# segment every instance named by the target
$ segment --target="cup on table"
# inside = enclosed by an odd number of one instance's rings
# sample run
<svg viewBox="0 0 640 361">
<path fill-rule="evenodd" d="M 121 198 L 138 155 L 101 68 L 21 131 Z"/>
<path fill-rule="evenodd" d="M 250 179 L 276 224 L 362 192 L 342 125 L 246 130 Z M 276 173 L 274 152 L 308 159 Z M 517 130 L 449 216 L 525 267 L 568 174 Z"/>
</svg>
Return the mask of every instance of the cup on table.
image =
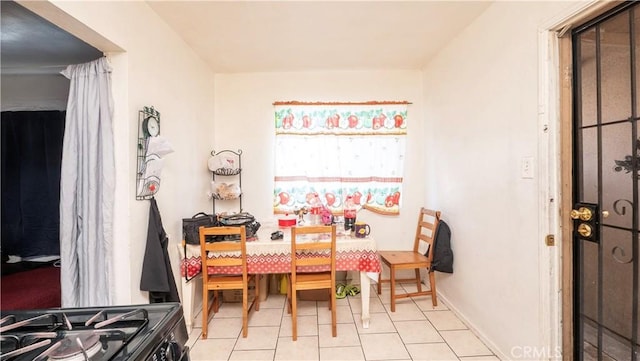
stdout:
<svg viewBox="0 0 640 361">
<path fill-rule="evenodd" d="M 362 238 L 367 237 L 370 233 L 370 226 L 367 224 L 363 222 L 356 222 L 354 225 L 355 237 Z"/>
</svg>

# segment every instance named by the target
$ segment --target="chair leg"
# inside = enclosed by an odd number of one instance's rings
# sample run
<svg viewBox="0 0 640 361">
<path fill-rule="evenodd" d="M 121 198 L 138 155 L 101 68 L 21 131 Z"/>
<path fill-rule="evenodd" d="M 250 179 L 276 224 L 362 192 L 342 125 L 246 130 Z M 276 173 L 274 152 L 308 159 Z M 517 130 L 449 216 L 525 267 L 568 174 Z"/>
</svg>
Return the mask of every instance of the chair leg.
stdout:
<svg viewBox="0 0 640 361">
<path fill-rule="evenodd" d="M 436 307 L 437 305 L 436 283 L 435 280 L 435 272 L 431 271 L 429 273 L 430 290 L 431 288 L 432 303 L 433 307 Z"/>
<path fill-rule="evenodd" d="M 213 308 L 214 313 L 218 313 L 220 304 L 219 305 L 220 298 L 219 291 L 215 290 L 214 289 Z"/>
<path fill-rule="evenodd" d="M 246 338 L 248 334 L 248 287 L 246 283 L 245 282 L 243 289 L 243 299 L 242 320 L 242 325 L 243 323 L 242 330 L 243 338 Z"/>
<path fill-rule="evenodd" d="M 288 279 L 287 296 L 286 303 L 287 301 L 287 310 L 288 314 L 291 314 L 292 312 L 292 305 L 291 284 L 291 280 L 289 275 L 287 275 Z"/>
<path fill-rule="evenodd" d="M 208 327 L 208 314 L 209 304 L 208 295 L 209 291 L 207 289 L 205 285 L 203 288 L 203 293 L 202 314 L 202 339 L 207 339 Z"/>
<path fill-rule="evenodd" d="M 395 279 L 395 267 L 391 265 L 390 270 L 390 283 L 391 303 L 391 312 L 395 312 L 395 286 L 396 288 Z"/>
<path fill-rule="evenodd" d="M 291 298 L 291 305 L 292 311 L 291 309 L 292 327 L 292 340 L 295 341 L 297 340 L 297 296 L 295 288 L 292 286 L 290 286 Z"/>
<path fill-rule="evenodd" d="M 337 337 L 337 322 L 336 311 L 337 313 L 336 306 L 336 296 L 335 291 L 331 292 L 330 301 L 330 306 L 332 317 L 332 337 Z"/>
<path fill-rule="evenodd" d="M 415 270 L 416 283 L 417 287 L 417 292 L 422 292 L 422 288 L 420 274 L 420 270 L 421 269 L 417 268 Z"/>
<path fill-rule="evenodd" d="M 381 293 L 382 274 L 382 265 L 381 268 L 379 275 L 378 273 L 377 291 L 378 295 L 382 294 Z"/>
</svg>

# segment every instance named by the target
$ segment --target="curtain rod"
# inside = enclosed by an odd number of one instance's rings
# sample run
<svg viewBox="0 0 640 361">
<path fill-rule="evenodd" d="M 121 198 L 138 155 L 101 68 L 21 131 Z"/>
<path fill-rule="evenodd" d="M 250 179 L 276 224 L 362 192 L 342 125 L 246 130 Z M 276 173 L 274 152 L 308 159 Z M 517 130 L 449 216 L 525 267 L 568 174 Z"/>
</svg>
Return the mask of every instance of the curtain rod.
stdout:
<svg viewBox="0 0 640 361">
<path fill-rule="evenodd" d="M 413 103 L 406 101 L 377 101 L 355 102 L 314 102 L 292 101 L 276 101 L 272 104 L 274 105 L 392 105 L 409 104 Z"/>
</svg>

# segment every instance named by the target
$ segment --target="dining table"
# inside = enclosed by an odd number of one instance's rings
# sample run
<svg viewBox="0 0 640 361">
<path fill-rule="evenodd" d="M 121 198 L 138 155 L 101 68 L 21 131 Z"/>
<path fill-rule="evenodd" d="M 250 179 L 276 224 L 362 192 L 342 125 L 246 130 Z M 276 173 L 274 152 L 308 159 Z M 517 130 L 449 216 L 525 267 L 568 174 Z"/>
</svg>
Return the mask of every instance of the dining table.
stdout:
<svg viewBox="0 0 640 361">
<path fill-rule="evenodd" d="M 375 240 L 371 235 L 362 238 L 354 236 L 352 232 L 346 231 L 343 226 L 338 225 L 336 239 L 336 271 L 359 271 L 359 276 L 361 304 L 361 319 L 363 328 L 368 328 L 370 320 L 369 301 L 371 280 L 377 281 L 381 266 Z M 291 227 L 278 227 L 277 222 L 263 222 L 255 237 L 248 238 L 246 243 L 247 263 L 247 272 L 251 274 L 285 274 L 291 272 Z M 201 282 L 201 253 L 200 245 L 179 245 L 181 259 L 180 263 L 182 279 L 182 301 L 185 320 L 190 331 L 193 326 L 196 281 Z M 210 267 L 209 274 L 215 273 L 230 274 L 236 273 L 237 269 L 214 269 Z M 282 231 L 282 238 L 271 240 L 271 234 L 277 231 Z"/>
</svg>

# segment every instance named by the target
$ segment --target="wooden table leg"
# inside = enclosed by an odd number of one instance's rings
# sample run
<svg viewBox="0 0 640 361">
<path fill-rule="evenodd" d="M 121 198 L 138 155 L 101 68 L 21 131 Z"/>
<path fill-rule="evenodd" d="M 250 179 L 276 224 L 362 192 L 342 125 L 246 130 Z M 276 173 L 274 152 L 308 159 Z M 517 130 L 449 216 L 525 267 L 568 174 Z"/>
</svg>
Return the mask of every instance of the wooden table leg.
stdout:
<svg viewBox="0 0 640 361">
<path fill-rule="evenodd" d="M 360 289 L 362 313 L 361 315 L 363 328 L 365 329 L 369 328 L 370 316 L 370 312 L 369 308 L 370 304 L 370 279 L 366 272 L 360 272 Z"/>
<path fill-rule="evenodd" d="M 185 276 L 181 277 L 182 297 L 182 302 L 184 317 L 188 333 L 192 331 L 193 327 L 193 323 L 195 315 L 196 301 L 195 295 L 197 286 L 201 285 L 202 275 L 200 274 L 187 282 L 184 277 Z"/>
</svg>

